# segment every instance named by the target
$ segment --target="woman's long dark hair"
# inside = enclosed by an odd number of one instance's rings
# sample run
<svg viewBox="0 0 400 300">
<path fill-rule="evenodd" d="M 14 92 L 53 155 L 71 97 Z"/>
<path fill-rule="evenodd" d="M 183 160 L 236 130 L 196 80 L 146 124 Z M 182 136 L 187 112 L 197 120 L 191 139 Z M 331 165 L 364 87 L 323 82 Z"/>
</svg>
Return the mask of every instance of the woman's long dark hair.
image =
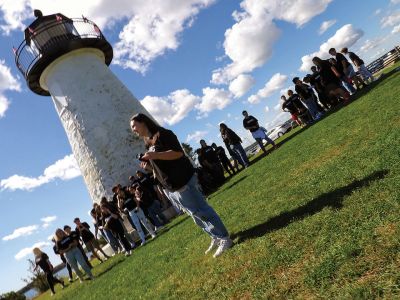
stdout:
<svg viewBox="0 0 400 300">
<path fill-rule="evenodd" d="M 151 134 L 152 135 L 153 135 L 158 132 L 161 127 L 158 125 L 150 118 L 146 115 L 141 113 L 139 113 L 132 116 L 131 121 L 136 121 L 142 123 L 144 123 Z"/>
</svg>

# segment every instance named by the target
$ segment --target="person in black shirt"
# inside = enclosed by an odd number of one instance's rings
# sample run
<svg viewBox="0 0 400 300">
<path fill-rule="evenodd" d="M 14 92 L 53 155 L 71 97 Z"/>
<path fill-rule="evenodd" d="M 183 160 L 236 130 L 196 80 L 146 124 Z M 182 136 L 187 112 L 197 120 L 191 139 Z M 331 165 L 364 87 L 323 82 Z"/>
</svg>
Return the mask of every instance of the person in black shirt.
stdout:
<svg viewBox="0 0 400 300">
<path fill-rule="evenodd" d="M 33 253 L 35 257 L 35 266 L 34 271 L 39 267 L 42 269 L 46 276 L 47 281 L 51 290 L 51 295 L 54 295 L 55 293 L 54 287 L 54 283 L 58 283 L 62 285 L 63 289 L 65 287 L 64 282 L 53 276 L 53 265 L 50 263 L 48 255 L 40 250 L 39 248 L 33 248 Z"/>
<path fill-rule="evenodd" d="M 332 48 L 329 50 L 329 54 L 334 57 L 336 61 L 336 65 L 335 66 L 340 75 L 340 80 L 341 78 L 342 83 L 351 94 L 355 93 L 356 91 L 351 82 L 351 79 L 355 74 L 354 70 L 351 65 L 343 54 L 339 53 L 337 53 L 335 49 Z"/>
<path fill-rule="evenodd" d="M 67 225 L 66 224 L 63 228 L 66 234 L 71 237 L 71 238 L 77 242 L 77 247 L 81 252 L 83 257 L 87 264 L 90 268 L 93 268 L 81 244 L 81 240 L 79 235 L 76 231 L 72 231 L 71 227 Z"/>
<path fill-rule="evenodd" d="M 147 151 L 142 157 L 142 168 L 152 170 L 154 175 L 163 187 L 169 199 L 185 210 L 193 219 L 195 223 L 211 236 L 212 242 L 207 252 L 217 246 L 218 248 L 214 255 L 215 258 L 232 246 L 232 242 L 226 229 L 219 216 L 207 202 L 199 187 L 194 168 L 185 154 L 175 134 L 171 131 L 157 125 L 154 121 L 144 114 L 139 113 L 133 116 L 130 124 L 132 131 L 144 139 Z"/>
<path fill-rule="evenodd" d="M 281 98 L 281 107 L 282 111 L 287 112 L 289 112 L 291 115 L 291 119 L 296 122 L 296 123 L 298 126 L 302 126 L 302 123 L 298 117 L 299 112 L 297 108 L 291 100 L 287 99 L 285 95 L 282 95 Z"/>
<path fill-rule="evenodd" d="M 314 93 L 311 88 L 311 87 L 304 83 L 297 77 L 294 77 L 292 81 L 295 85 L 295 90 L 296 92 L 300 97 L 304 106 L 307 108 L 313 119 L 314 120 L 318 120 L 321 118 L 322 114 L 318 112 L 318 108 L 316 104 L 315 99 Z"/>
<path fill-rule="evenodd" d="M 235 153 L 239 163 L 245 168 L 249 166 L 251 164 L 250 163 L 246 154 L 241 144 L 242 142 L 241 138 L 232 130 L 225 124 L 224 123 L 220 123 L 220 131 L 222 139 L 227 146 Z"/>
<path fill-rule="evenodd" d="M 353 52 L 349 52 L 348 49 L 349 48 L 344 48 L 340 51 L 345 55 L 349 55 L 348 56 L 352 62 L 356 67 L 358 71 L 362 77 L 364 81 L 364 85 L 369 79 L 374 82 L 374 78 L 371 72 L 366 68 L 363 60 Z"/>
<path fill-rule="evenodd" d="M 103 250 L 100 246 L 97 240 L 93 234 L 90 230 L 90 227 L 88 223 L 84 222 L 82 223 L 79 218 L 75 218 L 74 221 L 76 227 L 75 231 L 78 233 L 82 240 L 85 244 L 88 251 L 92 252 L 93 256 L 95 256 L 100 262 L 104 262 L 103 261 L 99 255 L 97 254 L 97 250 L 101 252 L 105 258 L 106 259 L 110 258 L 109 257 Z"/>
<path fill-rule="evenodd" d="M 58 250 L 56 245 L 53 246 L 53 251 L 55 254 L 60 256 L 60 258 L 66 267 L 68 272 L 69 280 L 69 282 L 73 282 L 73 278 L 72 271 L 71 267 L 66 260 L 64 254 L 60 253 Z M 53 237 L 52 242 L 55 243 L 56 243 L 55 239 Z"/>
<path fill-rule="evenodd" d="M 248 115 L 247 111 L 243 111 L 242 114 L 244 116 L 243 123 L 243 127 L 251 132 L 252 135 L 264 153 L 266 154 L 268 153 L 263 143 L 263 139 L 267 141 L 267 144 L 271 144 L 274 149 L 278 148 L 277 147 L 272 139 L 271 139 L 267 136 L 266 131 L 264 128 L 259 126 L 258 120 L 254 117 L 250 115 Z"/>
<path fill-rule="evenodd" d="M 312 123 L 312 118 L 309 112 L 301 101 L 299 96 L 291 90 L 288 90 L 287 93 L 289 97 L 287 100 L 288 106 L 285 107 L 295 108 L 298 111 L 297 116 L 303 125 L 304 126 L 308 124 Z"/>
<path fill-rule="evenodd" d="M 335 67 L 330 64 L 329 61 L 320 59 L 319 57 L 314 57 L 312 60 L 317 67 L 320 75 L 320 80 L 322 85 L 325 89 L 326 94 L 331 95 L 329 96 L 339 97 L 343 98 L 346 103 L 350 98 L 350 94 L 345 90 L 341 86 L 340 74 Z"/>
<path fill-rule="evenodd" d="M 168 221 L 163 214 L 161 210 L 161 204 L 159 200 L 158 201 L 158 196 L 156 190 L 156 184 L 153 178 L 141 171 L 137 169 L 136 174 L 138 182 L 145 192 L 149 194 L 147 198 L 149 201 L 145 203 L 145 207 L 144 211 L 145 215 L 149 217 L 156 228 L 155 231 L 163 227 Z"/>
<path fill-rule="evenodd" d="M 67 235 L 62 229 L 57 229 L 55 233 L 56 246 L 59 252 L 65 255 L 67 261 L 71 266 L 74 271 L 79 278 L 82 283 L 83 281 L 83 275 L 78 267 L 78 263 L 83 269 L 89 277 L 90 279 L 94 279 L 92 273 L 81 252 L 77 247 L 78 241 L 72 237 Z"/>
<path fill-rule="evenodd" d="M 201 146 L 200 151 L 200 155 L 201 161 L 199 160 L 200 163 L 204 169 L 210 173 L 216 182 L 218 186 L 222 185 L 225 180 L 223 169 L 217 155 L 212 147 L 208 146 L 204 140 L 200 140 L 200 144 Z"/>
<path fill-rule="evenodd" d="M 237 173 L 236 172 L 230 161 L 227 156 L 223 147 L 222 146 L 218 146 L 214 143 L 212 143 L 211 146 L 214 150 L 217 155 L 220 162 L 224 168 L 227 173 L 231 176 L 232 176 Z"/>
<path fill-rule="evenodd" d="M 337 104 L 337 98 L 331 95 L 327 94 L 324 87 L 321 82 L 321 77 L 317 68 L 314 64 L 311 68 L 312 73 L 310 76 L 310 84 L 314 86 L 315 90 L 317 91 L 318 97 L 320 101 L 325 107 L 329 109 Z"/>
<path fill-rule="evenodd" d="M 100 205 L 102 213 L 103 226 L 104 228 L 112 231 L 114 236 L 120 241 L 125 250 L 125 256 L 130 256 L 132 248 L 125 234 L 126 234 L 123 226 L 120 220 L 120 216 L 118 212 L 118 208 L 111 202 L 108 202 L 104 196 L 100 202 Z M 118 198 L 117 201 L 118 203 Z"/>
</svg>

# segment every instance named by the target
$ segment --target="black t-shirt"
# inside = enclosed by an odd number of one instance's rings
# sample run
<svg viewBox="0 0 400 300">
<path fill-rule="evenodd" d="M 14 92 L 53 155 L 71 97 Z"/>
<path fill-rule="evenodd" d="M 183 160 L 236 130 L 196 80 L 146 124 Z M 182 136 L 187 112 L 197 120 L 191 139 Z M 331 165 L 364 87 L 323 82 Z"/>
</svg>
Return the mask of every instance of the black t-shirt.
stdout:
<svg viewBox="0 0 400 300">
<path fill-rule="evenodd" d="M 356 66 L 360 66 L 364 64 L 364 61 L 358 56 L 354 53 L 352 52 L 348 52 L 349 57 Z"/>
<path fill-rule="evenodd" d="M 59 242 L 58 240 L 56 244 L 58 251 L 63 251 L 67 249 L 76 239 L 70 235 L 65 237 L 61 240 Z M 79 235 L 78 238 L 79 240 Z"/>
<path fill-rule="evenodd" d="M 290 112 L 292 114 L 296 114 L 298 111 L 297 107 L 294 105 L 293 101 L 289 98 L 290 99 L 286 99 L 282 105 L 282 109 L 284 109 L 286 111 Z"/>
<path fill-rule="evenodd" d="M 243 127 L 246 129 L 250 130 L 250 132 L 254 132 L 258 130 L 259 128 L 258 121 L 255 117 L 251 116 L 248 116 L 243 119 Z M 248 129 L 248 127 L 256 127 L 252 129 Z"/>
<path fill-rule="evenodd" d="M 85 244 L 94 238 L 94 236 L 90 230 L 89 231 L 90 226 L 86 222 L 82 222 L 80 227 L 77 226 L 75 230 L 80 236 L 82 239 Z"/>
<path fill-rule="evenodd" d="M 131 193 L 127 193 L 125 194 L 126 196 L 124 200 L 123 207 L 123 208 L 129 210 L 127 211 L 131 211 L 133 210 L 137 207 L 136 202 L 133 195 Z"/>
<path fill-rule="evenodd" d="M 295 90 L 296 92 L 301 98 L 305 100 L 311 98 L 313 94 L 312 90 L 311 90 L 310 86 L 307 85 L 303 83 L 304 84 L 299 85 L 295 85 Z"/>
<path fill-rule="evenodd" d="M 207 147 L 203 147 L 199 150 L 201 150 L 201 155 L 202 159 L 203 159 L 212 164 L 217 163 L 218 163 L 218 157 L 214 150 L 211 146 L 205 146 Z"/>
<path fill-rule="evenodd" d="M 50 273 L 51 271 L 51 269 L 48 262 L 49 258 L 46 253 L 42 253 L 40 257 L 36 257 L 35 260 L 35 264 L 39 266 L 45 273 Z"/>
<path fill-rule="evenodd" d="M 239 144 L 242 142 L 240 137 L 232 130 L 229 128 L 228 128 L 223 132 L 221 134 L 222 138 L 225 144 L 230 145 L 234 145 Z"/>
<path fill-rule="evenodd" d="M 327 85 L 331 83 L 338 84 L 340 84 L 340 80 L 335 74 L 332 70 L 332 65 L 327 60 L 323 60 L 321 63 L 319 70 L 319 72 L 321 79 L 321 83 L 326 86 Z"/>
<path fill-rule="evenodd" d="M 336 53 L 336 57 L 337 65 L 336 65 L 338 72 L 344 74 L 344 70 L 343 63 L 344 62 L 346 67 L 348 67 L 350 64 L 344 55 L 340 53 Z"/>
<path fill-rule="evenodd" d="M 225 152 L 224 148 L 222 146 L 218 146 L 215 150 L 215 152 L 217 155 L 220 161 L 224 161 L 228 160 L 228 159 Z"/>
<path fill-rule="evenodd" d="M 288 98 L 287 101 L 291 103 L 295 107 L 297 112 L 302 112 L 306 109 L 301 101 L 299 96 L 296 94 L 294 94 Z"/>
<path fill-rule="evenodd" d="M 158 132 L 152 137 L 153 143 L 149 148 L 149 151 L 162 152 L 170 150 L 180 152 L 183 154 L 180 158 L 173 160 L 153 160 L 153 162 L 160 172 L 155 172 L 157 178 L 164 188 L 174 191 L 174 190 L 178 190 L 187 184 L 194 174 L 194 169 L 190 161 L 184 154 L 184 152 L 175 134 L 170 130 L 160 127 Z"/>
</svg>

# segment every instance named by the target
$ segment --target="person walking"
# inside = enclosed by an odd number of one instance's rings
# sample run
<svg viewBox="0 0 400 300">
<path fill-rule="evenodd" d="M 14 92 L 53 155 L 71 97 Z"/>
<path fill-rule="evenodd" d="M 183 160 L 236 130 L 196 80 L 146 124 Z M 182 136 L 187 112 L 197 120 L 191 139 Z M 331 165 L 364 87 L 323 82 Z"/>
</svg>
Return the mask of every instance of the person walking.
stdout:
<svg viewBox="0 0 400 300">
<path fill-rule="evenodd" d="M 56 243 L 57 248 L 60 253 L 64 254 L 68 262 L 80 280 L 81 283 L 83 283 L 84 278 L 82 273 L 79 268 L 78 265 L 79 264 L 92 281 L 94 278 L 90 268 L 86 262 L 81 252 L 77 247 L 77 240 L 66 234 L 62 229 L 58 228 L 55 233 L 55 237 Z"/>
<path fill-rule="evenodd" d="M 169 199 L 175 202 L 187 213 L 191 216 L 195 223 L 211 237 L 211 243 L 206 253 L 217 247 L 214 257 L 218 256 L 231 247 L 233 243 L 225 226 L 216 212 L 207 202 L 204 196 L 200 190 L 199 185 L 194 168 L 186 156 L 176 136 L 173 132 L 158 125 L 146 115 L 140 113 L 133 116 L 130 123 L 132 131 L 144 140 L 147 150 L 142 157 L 141 168 L 152 171 L 155 177 L 162 185 Z"/>
<path fill-rule="evenodd" d="M 53 266 L 49 260 L 49 258 L 47 254 L 43 252 L 38 248 L 34 247 L 32 251 L 35 257 L 35 265 L 34 272 L 39 267 L 42 269 L 46 276 L 47 281 L 49 285 L 51 292 L 52 297 L 55 293 L 54 287 L 54 283 L 58 283 L 62 285 L 62 288 L 66 287 L 65 286 L 64 282 L 53 276 Z"/>
<path fill-rule="evenodd" d="M 274 149 L 278 148 L 277 147 L 274 141 L 268 137 L 266 133 L 264 128 L 260 127 L 258 121 L 254 116 L 248 115 L 248 112 L 244 110 L 242 113 L 243 117 L 244 115 L 243 123 L 243 127 L 248 130 L 249 130 L 253 137 L 256 141 L 264 153 L 266 154 L 268 153 L 263 143 L 263 139 L 267 141 L 267 144 L 271 144 Z"/>
</svg>

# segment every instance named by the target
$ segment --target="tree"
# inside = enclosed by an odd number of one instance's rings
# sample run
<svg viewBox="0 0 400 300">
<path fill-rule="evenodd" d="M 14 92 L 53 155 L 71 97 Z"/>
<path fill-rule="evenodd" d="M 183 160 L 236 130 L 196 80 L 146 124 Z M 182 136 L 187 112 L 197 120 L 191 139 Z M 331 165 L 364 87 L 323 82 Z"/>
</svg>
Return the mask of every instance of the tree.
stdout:
<svg viewBox="0 0 400 300">
<path fill-rule="evenodd" d="M 184 151 L 186 155 L 187 155 L 191 158 L 194 159 L 194 156 L 193 149 L 190 145 L 186 143 L 183 143 L 181 144 Z"/>
<path fill-rule="evenodd" d="M 47 291 L 49 288 L 47 281 L 46 276 L 39 268 L 35 269 L 36 264 L 35 263 L 32 259 L 28 259 L 29 267 L 28 266 L 28 271 L 30 274 L 28 278 L 26 279 L 21 279 L 28 284 L 29 284 L 36 290 L 40 293 Z"/>
<path fill-rule="evenodd" d="M 13 291 L 11 292 L 10 292 L 0 295 L 0 300 L 26 300 L 26 296 L 22 294 Z"/>
</svg>

